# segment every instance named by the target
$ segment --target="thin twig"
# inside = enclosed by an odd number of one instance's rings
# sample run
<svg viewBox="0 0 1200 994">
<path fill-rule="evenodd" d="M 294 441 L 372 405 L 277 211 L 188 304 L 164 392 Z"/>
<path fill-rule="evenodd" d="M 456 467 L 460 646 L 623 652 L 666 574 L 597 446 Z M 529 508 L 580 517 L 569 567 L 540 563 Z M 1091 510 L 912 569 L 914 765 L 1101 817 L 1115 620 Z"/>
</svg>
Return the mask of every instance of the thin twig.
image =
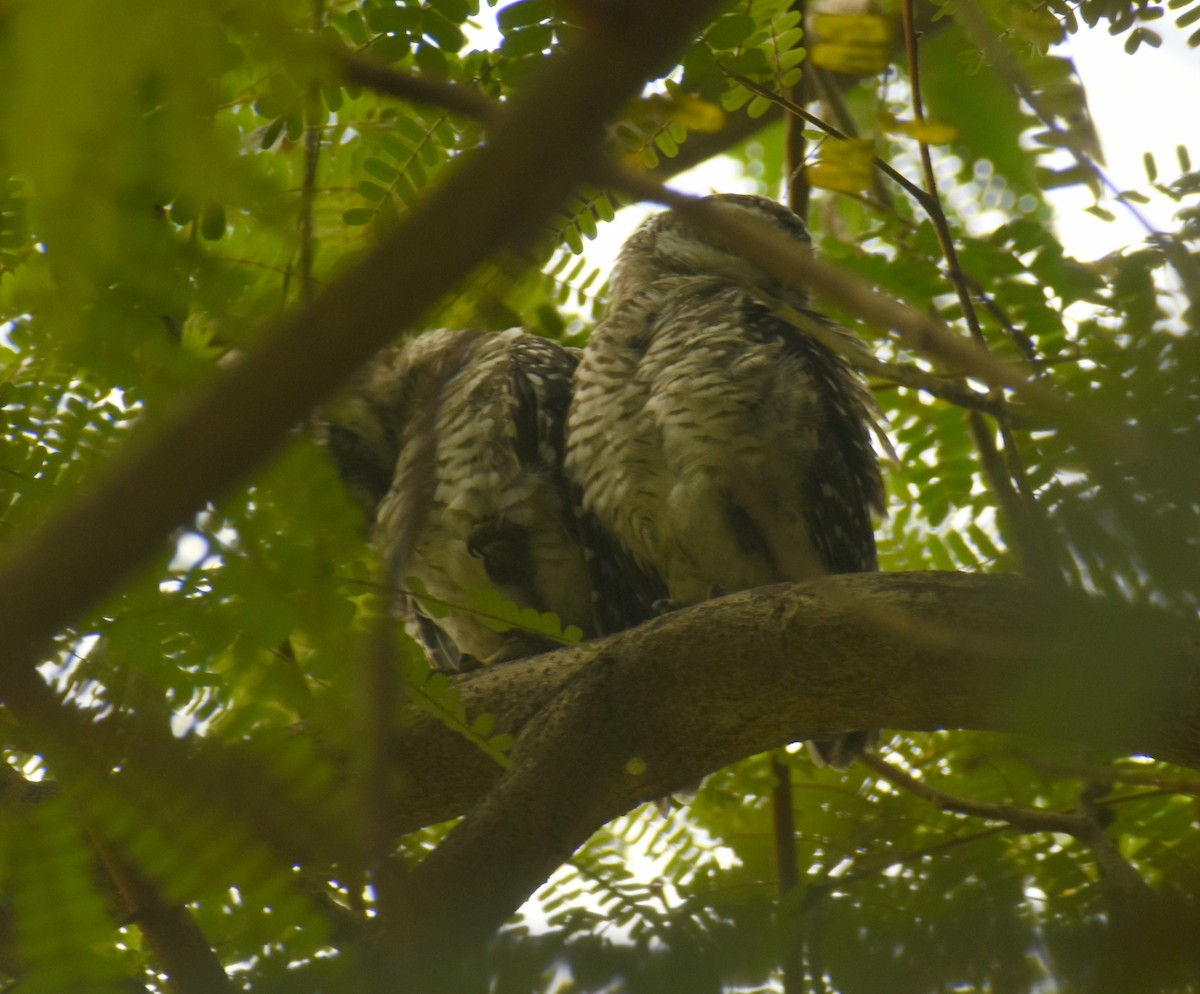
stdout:
<svg viewBox="0 0 1200 994">
<path fill-rule="evenodd" d="M 829 123 L 806 109 L 787 96 L 771 90 L 740 74 L 728 72 L 728 77 L 756 94 L 780 106 L 786 111 L 823 131 L 832 138 L 842 141 L 848 140 L 851 136 L 845 131 Z M 924 209 L 928 210 L 928 194 L 879 156 L 873 156 L 873 163 L 876 168 L 895 182 L 921 204 Z"/>
<path fill-rule="evenodd" d="M 229 978 L 205 935 L 182 903 L 167 900 L 156 886 L 97 831 L 91 825 L 84 825 L 90 840 L 114 886 L 125 904 L 129 920 L 141 933 L 158 969 L 167 975 L 169 988 L 174 994 L 230 994 L 238 989 Z"/>
<path fill-rule="evenodd" d="M 315 287 L 313 273 L 314 241 L 314 219 L 315 187 L 320 153 L 321 129 L 315 120 L 310 120 L 305 129 L 304 158 L 304 171 L 300 197 L 299 236 L 299 267 L 301 300 L 307 304 L 312 299 Z M 320 98 L 314 86 L 309 102 L 309 112 L 312 116 L 319 112 Z"/>
<path fill-rule="evenodd" d="M 919 137 L 918 144 L 928 197 L 924 205 L 934 227 L 942 253 L 946 261 L 949 275 L 963 310 L 963 315 L 972 336 L 986 349 L 986 340 L 978 319 L 938 190 L 929 144 Z M 903 0 L 901 7 L 914 118 L 918 124 L 924 124 L 925 118 L 921 90 L 917 39 L 913 23 L 912 0 Z"/>
<path fill-rule="evenodd" d="M 802 119 L 837 140 L 847 140 L 852 136 L 847 132 L 848 125 L 836 126 L 813 114 L 786 96 L 770 90 L 739 74 L 728 73 L 729 77 L 794 116 Z M 986 308 L 993 316 L 1002 329 L 1015 343 L 1025 358 L 1032 361 L 1034 355 L 1032 341 L 1016 327 L 1012 320 L 984 290 L 978 282 L 963 270 L 962 275 L 970 291 L 978 295 Z M 897 184 L 917 202 L 927 214 L 932 214 L 934 207 L 930 194 L 905 176 L 876 154 L 872 161 L 877 170 Z M 881 211 L 895 214 L 888 204 L 877 203 L 869 198 L 860 196 L 856 198 Z M 910 228 L 916 227 L 905 218 L 896 216 L 898 221 Z"/>
<path fill-rule="evenodd" d="M 1085 793 L 1073 811 L 1061 812 L 980 801 L 949 794 L 918 780 L 881 757 L 867 754 L 860 761 L 884 779 L 942 810 L 1000 822 L 1027 833 L 1048 832 L 1067 834 L 1089 848 L 1095 857 L 1097 865 L 1110 886 L 1119 894 L 1126 896 L 1149 894 L 1148 886 L 1124 858 L 1113 841 L 1104 831 L 1097 813 L 1095 800 Z"/>
<path fill-rule="evenodd" d="M 1020 755 L 1021 759 L 1042 773 L 1048 776 L 1096 781 L 1146 785 L 1164 792 L 1192 796 L 1200 796 L 1200 780 L 1183 777 L 1164 776 L 1155 770 L 1117 765 L 1095 765 L 1083 763 L 1065 763 L 1055 762 L 1028 755 Z"/>
<path fill-rule="evenodd" d="M 1056 534 L 1031 493 L 1024 492 L 1014 484 L 1009 468 L 1010 464 L 998 449 L 990 425 L 976 412 L 969 412 L 968 427 L 984 473 L 999 504 L 1011 526 L 1016 550 L 1026 574 L 1049 585 L 1061 584 L 1062 574 L 1056 550 L 1058 543 Z M 1003 430 L 1008 423 L 1007 410 L 1001 410 L 996 420 Z M 1015 443 L 1012 431 L 1007 431 L 1006 453 L 1010 442 Z"/>
<path fill-rule="evenodd" d="M 922 863 L 931 858 L 1014 830 L 1014 826 L 1007 823 L 1000 823 L 962 835 L 957 835 L 943 841 L 911 850 L 902 854 L 885 853 L 860 869 L 851 871 L 811 886 L 805 904 L 815 903 L 831 890 L 844 890 L 856 883 L 875 878 L 896 866 L 904 866 Z M 1156 791 L 1104 799 L 1099 806 L 1108 808 L 1158 795 Z"/>
<path fill-rule="evenodd" d="M 980 457 L 980 464 L 1001 507 L 1011 523 L 1017 551 L 1028 574 L 1048 583 L 1061 582 L 1061 572 L 1056 563 L 1054 533 L 1034 499 L 1014 486 L 1006 464 L 999 456 L 992 430 L 978 413 L 968 414 L 969 429 Z M 929 144 L 918 137 L 918 147 L 928 195 L 928 211 L 968 328 L 981 348 L 987 349 L 987 343 L 939 194 Z M 925 122 L 917 38 L 913 16 L 913 0 L 903 0 L 901 11 L 914 117 L 919 125 Z M 988 396 L 998 404 L 997 422 L 1002 425 L 1007 421 L 1002 392 L 993 387 Z"/>
<path fill-rule="evenodd" d="M 778 893 L 777 910 L 782 920 L 785 903 L 795 890 L 800 880 L 796 847 L 796 830 L 791 770 L 785 753 L 777 751 L 771 754 L 770 765 L 775 781 L 771 793 L 772 818 Z M 805 169 L 807 143 L 800 120 L 790 114 L 786 119 L 785 148 L 788 205 L 798 217 L 807 222 L 810 196 L 810 187 Z M 779 925 L 784 935 L 784 947 L 782 967 L 784 994 L 801 994 L 803 987 L 803 945 L 799 938 L 787 934 L 791 931 L 781 919 Z M 802 77 L 791 92 L 792 99 L 803 106 L 811 89 L 808 81 L 809 67 L 806 63 Z M 805 24 L 806 0 L 794 0 L 792 10 L 799 13 L 801 25 Z"/>
<path fill-rule="evenodd" d="M 488 127 L 496 124 L 503 112 L 503 106 L 476 89 L 449 81 L 435 80 L 425 76 L 405 72 L 361 56 L 343 47 L 332 46 L 330 53 L 343 78 L 378 93 L 395 97 L 402 100 L 440 107 L 479 121 Z"/>
<path fill-rule="evenodd" d="M 1003 823 L 1026 832 L 1055 832 L 1075 836 L 1087 830 L 1087 819 L 1074 812 L 1056 812 L 1010 805 L 985 802 L 949 794 L 911 776 L 892 763 L 877 755 L 868 754 L 859 758 L 862 763 L 882 778 L 942 810 Z"/>
<path fill-rule="evenodd" d="M 801 119 L 790 114 L 785 121 L 785 161 L 787 169 L 787 201 L 792 210 L 807 223 L 811 190 L 805 171 L 807 152 L 807 141 Z M 802 77 L 791 89 L 789 99 L 800 106 L 806 106 L 812 97 L 813 88 L 810 76 L 812 69 L 810 61 L 805 60 Z M 790 9 L 800 15 L 800 25 L 806 25 L 807 0 L 794 0 Z"/>
<path fill-rule="evenodd" d="M 787 762 L 786 753 L 773 752 L 770 759 L 771 770 L 775 780 L 771 793 L 772 828 L 777 876 L 777 915 L 783 920 L 785 903 L 794 892 L 800 881 L 796 848 L 796 832 L 791 769 Z M 794 213 L 807 222 L 810 188 L 804 168 L 807 145 L 803 129 L 797 117 L 787 116 L 785 127 L 785 159 L 787 174 L 787 201 Z M 790 934 L 794 930 L 781 920 L 777 923 L 784 937 L 782 962 L 783 988 L 785 994 L 801 994 L 803 987 L 803 944 L 801 938 Z M 793 97 L 800 105 L 806 103 L 805 94 L 809 90 L 807 65 L 803 76 L 792 92 Z M 793 10 L 799 9 L 803 25 L 806 2 L 798 0 L 793 5 Z"/>
<path fill-rule="evenodd" d="M 1065 148 L 1079 166 L 1093 176 L 1129 213 L 1159 248 L 1193 298 L 1200 297 L 1200 274 L 1193 258 L 1181 244 L 1157 230 L 1133 202 L 1121 192 L 1100 166 L 1059 123 L 1054 113 L 1048 108 L 1020 65 L 989 25 L 987 19 L 970 0 L 954 6 L 954 15 L 983 52 L 992 68 L 1007 82 L 1033 111 L 1040 122 L 1058 139 L 1057 147 Z"/>
</svg>

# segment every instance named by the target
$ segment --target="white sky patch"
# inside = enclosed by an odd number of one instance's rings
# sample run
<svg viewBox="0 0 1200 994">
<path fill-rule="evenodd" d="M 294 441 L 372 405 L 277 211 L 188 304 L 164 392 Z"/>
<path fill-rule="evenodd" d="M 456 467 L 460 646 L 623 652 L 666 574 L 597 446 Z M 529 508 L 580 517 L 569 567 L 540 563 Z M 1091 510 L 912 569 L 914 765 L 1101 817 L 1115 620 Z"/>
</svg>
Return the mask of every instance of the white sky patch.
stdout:
<svg viewBox="0 0 1200 994">
<path fill-rule="evenodd" d="M 1112 37 L 1102 27 L 1082 30 L 1060 46 L 1059 52 L 1072 58 L 1086 90 L 1090 111 L 1106 157 L 1105 171 L 1120 190 L 1144 190 L 1149 185 L 1142 156 L 1150 151 L 1156 159 L 1160 182 L 1168 183 L 1180 174 L 1176 147 L 1186 145 L 1194 162 L 1200 160 L 1200 116 L 1195 112 L 1194 95 L 1200 91 L 1200 53 L 1186 46 L 1186 33 L 1163 21 L 1161 29 L 1164 44 L 1156 50 L 1144 45 L 1132 56 L 1123 51 L 1124 37 Z M 1102 204 L 1118 218 L 1110 223 L 1085 212 L 1094 203 L 1091 193 L 1082 186 L 1053 191 L 1051 199 L 1058 215 L 1058 229 L 1068 253 L 1088 261 L 1143 240 L 1146 232 L 1126 209 L 1107 195 Z M 1151 203 L 1138 209 L 1159 230 L 1172 230 L 1175 204 L 1166 196 L 1154 195 Z"/>
<path fill-rule="evenodd" d="M 1168 183 L 1180 173 L 1176 149 L 1181 144 L 1189 148 L 1193 161 L 1200 160 L 1200 115 L 1195 113 L 1190 95 L 1200 92 L 1200 54 L 1186 46 L 1186 34 L 1165 19 L 1159 27 L 1164 43 L 1157 49 L 1144 45 L 1132 56 L 1123 51 L 1125 36 L 1113 37 L 1102 27 L 1082 30 L 1059 46 L 1058 52 L 1073 59 L 1088 95 L 1089 107 L 1107 159 L 1106 172 L 1118 189 L 1149 191 L 1142 155 L 1148 151 L 1155 156 L 1160 182 Z M 1086 212 L 1096 202 L 1087 187 L 1077 186 L 1051 191 L 1048 197 L 1057 214 L 1057 227 L 1068 254 L 1087 262 L 1143 240 L 1147 233 L 1128 210 L 1106 193 L 1101 203 L 1117 218 L 1109 222 Z M 753 185 L 730 160 L 719 157 L 671 180 L 670 186 L 679 191 L 702 195 L 715 192 L 754 192 Z M 604 226 L 586 251 L 590 258 L 606 262 L 613 260 L 620 246 L 644 218 L 659 208 L 639 203 L 619 212 L 616 221 Z M 483 7 L 467 31 L 470 46 L 488 50 L 501 43 L 495 15 L 508 3 L 500 2 L 494 7 Z M 1138 206 L 1141 213 L 1157 230 L 1172 230 L 1175 204 L 1163 195 L 1153 195 L 1151 204 Z"/>
<path fill-rule="evenodd" d="M 1061 45 L 1058 52 L 1073 59 L 1088 96 L 1089 108 L 1106 157 L 1105 172 L 1119 190 L 1139 190 L 1151 196 L 1151 204 L 1137 206 L 1141 214 L 1158 230 L 1173 230 L 1176 204 L 1167 197 L 1151 192 L 1142 156 L 1149 151 L 1156 159 L 1159 183 L 1168 183 L 1180 174 L 1176 147 L 1186 145 L 1194 163 L 1200 160 L 1200 118 L 1184 95 L 1200 93 L 1200 53 L 1187 47 L 1184 33 L 1165 23 L 1161 48 L 1143 47 L 1132 56 L 1123 51 L 1124 38 L 1111 36 L 1101 28 L 1081 31 Z M 1146 239 L 1146 231 L 1123 205 L 1106 194 L 1100 203 L 1117 217 L 1108 222 L 1086 211 L 1097 202 L 1085 185 L 1051 190 L 1047 196 L 1056 213 L 1056 226 L 1068 254 L 1087 262 Z M 754 182 L 743 174 L 739 165 L 724 157 L 714 158 L 668 182 L 676 190 L 701 196 L 716 192 L 755 192 Z M 622 243 L 644 218 L 662 208 L 642 203 L 621 210 L 614 222 L 604 226 L 587 250 L 590 259 L 613 260 Z"/>
<path fill-rule="evenodd" d="M 721 192 L 756 193 L 756 183 L 744 174 L 739 163 L 721 155 L 672 178 L 667 185 L 674 191 L 700 196 Z M 600 227 L 596 238 L 588 243 L 586 251 L 589 259 L 610 261 L 614 260 L 622 244 L 647 217 L 664 209 L 661 205 L 644 202 L 631 205 L 620 210 L 613 221 Z"/>
<path fill-rule="evenodd" d="M 211 552 L 211 544 L 205 536 L 197 532 L 186 532 L 177 540 L 174 556 L 168 568 L 169 572 L 174 573 L 186 572 L 202 564 L 209 556 Z"/>
<path fill-rule="evenodd" d="M 509 2 L 502 2 L 494 6 L 482 5 L 478 14 L 471 17 L 462 27 L 470 50 L 489 51 L 498 47 L 503 37 L 498 27 L 497 16 L 500 9 L 509 6 Z"/>
</svg>

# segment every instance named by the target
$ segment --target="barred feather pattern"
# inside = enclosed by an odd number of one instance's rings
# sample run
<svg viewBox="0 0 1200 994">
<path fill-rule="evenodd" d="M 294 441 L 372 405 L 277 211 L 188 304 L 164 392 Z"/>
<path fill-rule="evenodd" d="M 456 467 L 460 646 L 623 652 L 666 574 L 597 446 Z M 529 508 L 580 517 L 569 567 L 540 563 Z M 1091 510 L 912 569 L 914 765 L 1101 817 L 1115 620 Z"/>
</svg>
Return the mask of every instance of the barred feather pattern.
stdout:
<svg viewBox="0 0 1200 994">
<path fill-rule="evenodd" d="M 588 636 L 598 632 L 587 551 L 581 542 L 571 494 L 562 471 L 565 421 L 579 352 L 515 329 L 499 333 L 434 330 L 381 354 L 357 380 L 350 392 L 324 419 L 318 434 L 373 522 L 372 539 L 389 561 L 400 593 L 400 608 L 440 669 L 455 671 L 548 649 L 545 639 L 517 631 L 497 632 L 464 604 L 468 590 L 494 588 L 517 605 L 556 613 L 565 625 L 578 625 Z M 424 610 L 406 591 L 414 577 L 429 596 L 449 607 L 448 614 Z"/>
<path fill-rule="evenodd" d="M 873 403 L 863 383 L 830 348 L 775 315 L 779 303 L 824 322 L 807 308 L 807 296 L 776 282 L 720 244 L 698 234 L 669 210 L 652 218 L 627 241 L 614 272 L 610 313 L 593 333 L 575 375 L 575 395 L 569 416 L 567 473 L 581 490 L 583 508 L 611 532 L 643 571 L 660 576 L 673 606 L 684 606 L 718 594 L 774 583 L 878 568 L 871 513 L 883 511 L 884 487 L 870 436 Z M 722 209 L 751 214 L 798 240 L 808 241 L 803 225 L 790 210 L 764 198 L 722 194 L 711 199 Z M 867 732 L 817 746 L 821 759 L 841 766 L 869 742 Z"/>
</svg>

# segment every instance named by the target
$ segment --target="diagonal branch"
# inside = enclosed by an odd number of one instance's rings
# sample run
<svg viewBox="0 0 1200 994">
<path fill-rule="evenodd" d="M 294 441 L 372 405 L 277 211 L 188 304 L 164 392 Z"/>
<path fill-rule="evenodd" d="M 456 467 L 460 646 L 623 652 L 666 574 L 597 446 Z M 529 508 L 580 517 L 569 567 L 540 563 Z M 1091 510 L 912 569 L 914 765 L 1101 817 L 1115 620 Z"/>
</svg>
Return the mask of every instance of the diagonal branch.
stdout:
<svg viewBox="0 0 1200 994">
<path fill-rule="evenodd" d="M 233 994 L 237 989 L 226 973 L 211 945 L 185 905 L 167 900 L 159 889 L 97 832 L 89 827 L 88 835 L 114 886 L 126 905 L 129 921 L 139 929 L 147 946 L 153 953 L 157 967 L 168 977 L 168 987 L 172 994 Z"/>
<path fill-rule="evenodd" d="M 394 233 L 315 297 L 309 306 L 282 319 L 243 360 L 215 375 L 208 385 L 160 421 L 145 425 L 82 495 L 11 550 L 0 569 L 0 696 L 19 716 L 47 718 L 49 711 L 31 667 L 45 641 L 114 591 L 123 580 L 161 550 L 173 529 L 189 520 L 207 502 L 221 499 L 278 446 L 291 426 L 381 346 L 408 327 L 481 262 L 499 249 L 528 241 L 597 160 L 605 123 L 682 41 L 709 7 L 680 0 L 648 6 L 634 0 L 618 0 L 590 11 L 588 29 L 514 101 L 486 146 L 464 159 Z"/>
<path fill-rule="evenodd" d="M 1194 627 L 1179 626 L 1164 614 L 1122 610 L 1077 596 L 1060 595 L 1017 578 L 922 573 L 846 575 L 811 584 L 746 592 L 677 612 L 600 643 L 598 655 L 574 648 L 487 671 L 462 682 L 468 707 L 490 701 L 504 726 L 506 706 L 533 702 L 515 689 L 522 684 L 547 702 L 520 732 L 513 771 L 505 775 L 416 872 L 412 883 L 421 915 L 405 931 L 416 946 L 444 950 L 446 942 L 474 944 L 494 929 L 598 827 L 638 802 L 680 787 L 729 762 L 797 739 L 829 737 L 852 728 L 885 726 L 919 729 L 962 727 L 1036 731 L 1200 762 L 1200 641 Z"/>
<path fill-rule="evenodd" d="M 405 886 L 420 917 L 397 931 L 428 944 L 432 961 L 448 936 L 472 944 L 497 925 L 598 827 L 642 801 L 664 795 L 738 759 L 809 737 L 827 737 L 857 726 L 923 730 L 950 727 L 1033 732 L 1169 759 L 1200 768 L 1200 631 L 1166 614 L 1050 590 L 1017 577 L 938 573 L 879 573 L 830 577 L 816 583 L 761 588 L 678 611 L 590 646 L 573 647 L 471 673 L 458 681 L 468 714 L 492 713 L 496 729 L 518 733 L 514 772 L 506 776 L 483 752 L 426 715 L 405 713 L 387 747 L 402 776 L 378 783 L 380 815 L 394 835 L 471 812 Z M 289 858 L 299 863 L 345 861 L 348 850 L 337 833 L 309 823 L 298 826 L 309 842 L 289 848 Z M 237 766 L 238 749 L 202 741 L 195 748 L 224 753 L 225 787 L 256 781 L 254 761 L 266 744 L 250 744 L 244 771 Z M 222 786 L 205 780 L 214 797 Z"/>
<path fill-rule="evenodd" d="M 1090 464 L 1111 488 L 1121 483 L 1110 471 L 1115 459 L 1130 465 L 1145 479 L 1180 494 L 1200 483 L 1200 474 L 1181 470 L 1194 464 L 1183 452 L 1160 455 L 1138 432 L 1099 413 L 1071 403 L 1035 378 L 1028 377 L 1018 365 L 1000 361 L 975 341 L 959 339 L 942 323 L 883 294 L 858 275 L 828 263 L 751 222 L 725 217 L 697 199 L 663 187 L 658 177 L 624 168 L 610 160 L 598 159 L 591 174 L 593 180 L 637 198 L 659 202 L 689 214 L 695 223 L 721 236 L 745 256 L 784 282 L 798 282 L 818 290 L 875 327 L 895 332 L 908 345 L 958 374 L 978 379 L 991 388 L 985 395 L 908 366 L 886 364 L 861 356 L 848 357 L 857 368 L 901 385 L 919 389 L 973 411 L 994 414 L 1004 430 L 1013 417 L 1005 398 L 1006 389 L 1020 395 L 1038 420 L 1060 425 L 1088 457 Z M 462 87 L 441 88 L 427 81 L 374 68 L 380 90 L 408 99 L 442 104 L 486 120 L 490 103 L 480 94 L 467 95 Z M 879 159 L 876 164 L 929 209 L 931 197 Z M 788 112 L 815 121 L 803 108 L 770 91 L 762 91 Z M 1010 504 L 1028 504 L 1031 498 L 1018 492 Z M 1025 352 L 1020 335 L 1013 338 Z"/>
<path fill-rule="evenodd" d="M 1001 822 L 1027 833 L 1046 832 L 1067 834 L 1076 837 L 1082 837 L 1092 825 L 1091 821 L 1076 811 L 1061 811 L 1024 807 L 1012 804 L 980 801 L 972 798 L 952 795 L 910 775 L 895 764 L 877 755 L 865 755 L 860 761 L 882 778 L 922 799 L 941 811 L 949 811 L 990 821 Z"/>
<path fill-rule="evenodd" d="M 368 255 L 264 334 L 263 341 L 165 417 L 145 425 L 77 499 L 59 508 L 35 533 L 13 546 L 0 567 L 0 699 L 31 732 L 59 775 L 85 783 L 111 768 L 106 732 L 113 726 L 62 704 L 33 667 L 46 642 L 116 590 L 123 581 L 164 549 L 170 534 L 208 502 L 220 500 L 275 450 L 291 427 L 380 347 L 409 327 L 492 253 L 527 242 L 597 161 L 607 120 L 677 48 L 713 4 L 673 0 L 649 6 L 637 0 L 615 0 L 587 13 L 588 27 L 505 111 L 486 146 L 462 158 L 443 183 Z M 142 764 L 170 768 L 194 799 L 204 791 L 187 772 L 197 768 L 185 745 L 159 734 Z M 272 796 L 265 779 L 246 778 L 239 786 L 266 798 Z M 130 810 L 145 810 L 149 796 L 130 797 Z"/>
</svg>

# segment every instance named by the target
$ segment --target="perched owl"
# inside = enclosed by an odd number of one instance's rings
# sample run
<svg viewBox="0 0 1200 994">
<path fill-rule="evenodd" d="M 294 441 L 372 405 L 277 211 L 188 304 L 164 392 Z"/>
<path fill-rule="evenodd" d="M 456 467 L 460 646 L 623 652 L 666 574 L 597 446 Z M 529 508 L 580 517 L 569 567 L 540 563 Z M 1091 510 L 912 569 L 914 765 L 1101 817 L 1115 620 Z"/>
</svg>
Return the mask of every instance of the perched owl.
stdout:
<svg viewBox="0 0 1200 994">
<path fill-rule="evenodd" d="M 714 239 L 696 232 L 679 214 L 668 211 L 650 218 L 623 246 L 612 279 L 610 313 L 594 331 L 578 367 L 568 425 L 567 472 L 581 491 L 583 507 L 611 532 L 641 569 L 661 578 L 674 607 L 761 585 L 878 568 L 871 513 L 883 511 L 883 484 L 870 436 L 873 405 L 864 384 L 832 350 L 776 314 L 782 304 L 818 323 L 803 291 L 779 283 Z M 757 219 L 803 244 L 809 240 L 802 222 L 786 207 L 757 196 L 719 195 L 709 199 L 721 209 Z M 819 758 L 842 767 L 869 741 L 869 733 L 856 733 L 841 740 L 815 744 Z"/>
<path fill-rule="evenodd" d="M 599 631 L 586 552 L 562 469 L 565 424 L 578 352 L 517 330 L 494 333 L 437 330 L 380 354 L 318 425 L 318 435 L 373 522 L 372 539 L 391 564 L 402 608 L 439 668 L 454 671 L 547 649 L 546 640 L 518 631 L 496 632 L 466 606 L 469 591 L 493 588 L 518 605 L 556 613 L 564 625 L 577 625 L 589 636 Z M 448 613 L 425 609 L 407 592 L 414 577 L 431 598 L 449 607 Z"/>
</svg>

